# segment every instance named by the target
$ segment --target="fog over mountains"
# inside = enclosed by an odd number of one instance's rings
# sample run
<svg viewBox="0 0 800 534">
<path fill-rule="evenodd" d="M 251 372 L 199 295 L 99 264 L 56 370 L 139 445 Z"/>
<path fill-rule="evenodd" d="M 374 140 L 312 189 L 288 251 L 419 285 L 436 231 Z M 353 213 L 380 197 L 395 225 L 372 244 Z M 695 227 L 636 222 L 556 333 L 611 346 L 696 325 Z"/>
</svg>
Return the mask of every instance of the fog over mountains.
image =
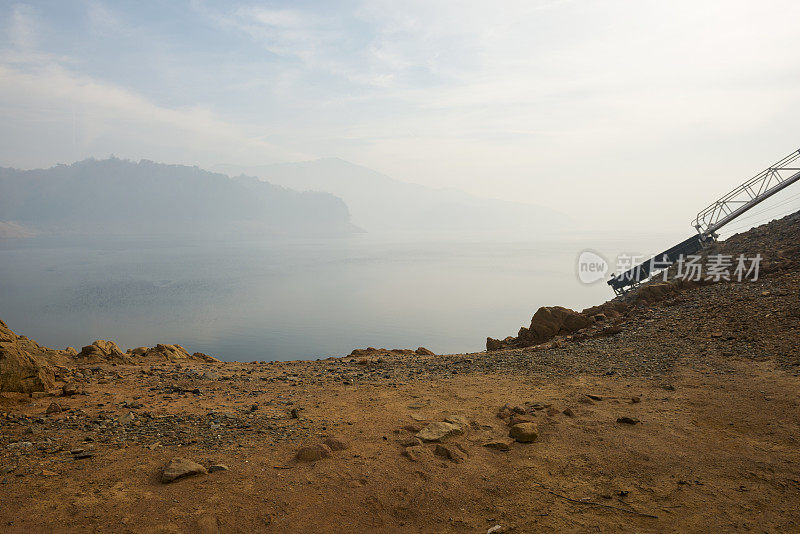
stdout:
<svg viewBox="0 0 800 534">
<path fill-rule="evenodd" d="M 354 223 L 369 233 L 416 237 L 439 237 L 468 236 L 497 239 L 522 239 L 568 231 L 571 224 L 567 216 L 546 206 L 481 198 L 453 189 L 438 189 L 400 181 L 370 169 L 336 158 L 327 158 L 313 161 L 248 167 L 232 165 L 217 165 L 213 169 L 231 175 L 244 174 L 256 176 L 266 181 L 299 190 L 311 190 L 328 192 L 342 198 L 349 207 Z"/>
<path fill-rule="evenodd" d="M 245 176 L 234 178 L 189 166 L 160 164 L 148 161 L 134 162 L 113 158 L 105 160 L 89 159 L 69 165 L 60 165 L 47 169 L 24 171 L 0 167 L 0 232 L 9 237 L 26 237 L 32 235 L 199 235 L 211 237 L 227 237 L 233 235 L 324 236 L 348 234 L 358 230 L 351 224 L 347 207 L 342 200 L 328 193 L 295 191 Z"/>
<path fill-rule="evenodd" d="M 220 165 L 212 172 L 191 166 L 161 164 L 145 160 L 134 162 L 113 157 L 105 160 L 89 159 L 72 164 L 37 170 L 0 169 L 0 237 L 27 237 L 40 235 L 192 235 L 212 237 L 253 236 L 338 236 L 361 232 L 381 236 L 416 239 L 462 237 L 501 239 L 524 239 L 569 230 L 568 217 L 545 206 L 478 198 L 457 190 L 432 188 L 396 180 L 373 170 L 335 158 L 255 167 Z"/>
</svg>

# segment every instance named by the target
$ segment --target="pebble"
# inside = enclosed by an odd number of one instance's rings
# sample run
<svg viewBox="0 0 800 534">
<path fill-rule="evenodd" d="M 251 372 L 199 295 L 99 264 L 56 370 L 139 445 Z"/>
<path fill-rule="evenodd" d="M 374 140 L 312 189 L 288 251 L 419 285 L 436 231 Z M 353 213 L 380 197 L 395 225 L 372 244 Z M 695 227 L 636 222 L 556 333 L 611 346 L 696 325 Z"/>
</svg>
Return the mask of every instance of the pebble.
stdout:
<svg viewBox="0 0 800 534">
<path fill-rule="evenodd" d="M 208 472 L 205 467 L 191 460 L 180 457 L 175 457 L 170 460 L 163 469 L 161 480 L 164 484 L 172 482 L 181 478 L 203 474 Z"/>
<path fill-rule="evenodd" d="M 467 454 L 457 445 L 451 445 L 437 444 L 433 454 L 450 460 L 456 463 L 461 463 L 467 460 Z"/>
<path fill-rule="evenodd" d="M 333 451 L 340 451 L 348 449 L 349 447 L 348 443 L 341 439 L 332 437 L 324 439 L 323 444 L 329 447 Z"/>
<path fill-rule="evenodd" d="M 228 465 L 222 464 L 214 464 L 209 466 L 208 471 L 210 473 L 216 472 L 219 471 L 228 471 L 229 469 Z"/>
<path fill-rule="evenodd" d="M 632 425 L 634 425 L 640 422 L 639 419 L 632 417 L 627 416 L 624 416 L 617 418 L 617 423 L 627 424 Z"/>
<path fill-rule="evenodd" d="M 484 447 L 495 450 L 502 451 L 509 451 L 510 449 L 511 442 L 499 440 L 495 441 L 491 441 L 484 444 Z"/>
<path fill-rule="evenodd" d="M 320 444 L 316 445 L 304 446 L 298 449 L 295 455 L 295 459 L 299 461 L 317 461 L 331 456 L 331 448 L 324 444 Z"/>
<path fill-rule="evenodd" d="M 434 442 L 440 441 L 454 435 L 459 435 L 463 433 L 462 426 L 446 422 L 435 422 L 429 424 L 416 434 L 416 437 L 423 441 Z"/>
<path fill-rule="evenodd" d="M 536 424 L 531 422 L 526 422 L 517 424 L 511 427 L 509 434 L 510 437 L 521 443 L 530 443 L 535 441 L 538 437 L 538 428 Z"/>
</svg>

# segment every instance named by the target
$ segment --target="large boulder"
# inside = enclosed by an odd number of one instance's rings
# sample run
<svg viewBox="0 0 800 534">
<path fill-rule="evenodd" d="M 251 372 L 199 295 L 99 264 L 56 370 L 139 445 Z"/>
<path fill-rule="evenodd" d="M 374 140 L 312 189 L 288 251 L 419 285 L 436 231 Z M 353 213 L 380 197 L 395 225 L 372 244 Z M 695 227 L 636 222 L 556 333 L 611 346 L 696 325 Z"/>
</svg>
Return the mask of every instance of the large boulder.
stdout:
<svg viewBox="0 0 800 534">
<path fill-rule="evenodd" d="M 552 307 L 541 307 L 534 315 L 531 322 L 529 330 L 529 334 L 535 343 L 542 343 L 560 334 L 570 334 L 588 326 L 592 323 L 591 319 L 576 311 L 566 308 L 558 306 Z"/>
<path fill-rule="evenodd" d="M 30 393 L 36 391 L 45 391 L 54 387 L 55 381 L 52 367 L 48 361 L 48 352 L 57 353 L 41 346 L 24 336 L 18 336 L 8 328 L 4 322 L 0 320 L 0 391 Z"/>
<path fill-rule="evenodd" d="M 503 340 L 488 338 L 486 343 L 487 351 L 491 351 L 519 347 L 528 347 L 544 343 L 559 335 L 571 334 L 590 326 L 596 321 L 592 314 L 584 312 L 583 313 L 559 306 L 539 308 L 532 318 L 530 326 L 520 328 L 517 337 L 508 337 Z"/>
</svg>

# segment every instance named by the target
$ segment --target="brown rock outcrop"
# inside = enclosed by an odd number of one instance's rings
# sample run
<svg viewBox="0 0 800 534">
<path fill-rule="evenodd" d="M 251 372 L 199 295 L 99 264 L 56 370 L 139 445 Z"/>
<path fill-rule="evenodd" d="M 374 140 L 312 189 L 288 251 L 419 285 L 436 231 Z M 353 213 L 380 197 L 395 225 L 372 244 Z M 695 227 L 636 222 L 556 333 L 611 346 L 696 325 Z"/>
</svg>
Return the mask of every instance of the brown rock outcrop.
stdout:
<svg viewBox="0 0 800 534">
<path fill-rule="evenodd" d="M 83 347 L 80 353 L 75 358 L 84 360 L 88 362 L 101 362 L 130 363 L 130 359 L 128 359 L 115 342 L 104 340 L 97 340 L 90 345 Z"/>
<path fill-rule="evenodd" d="M 128 350 L 128 356 L 136 358 L 153 359 L 171 361 L 198 361 L 212 363 L 218 363 L 220 360 L 200 352 L 189 354 L 187 350 L 180 345 L 176 344 L 158 344 L 153 348 L 141 347 Z"/>
<path fill-rule="evenodd" d="M 48 360 L 48 352 L 58 353 L 40 345 L 24 336 L 18 336 L 11 331 L 4 322 L 0 320 L 0 391 L 30 393 L 36 391 L 44 391 L 53 387 L 55 382 L 53 370 Z"/>
</svg>

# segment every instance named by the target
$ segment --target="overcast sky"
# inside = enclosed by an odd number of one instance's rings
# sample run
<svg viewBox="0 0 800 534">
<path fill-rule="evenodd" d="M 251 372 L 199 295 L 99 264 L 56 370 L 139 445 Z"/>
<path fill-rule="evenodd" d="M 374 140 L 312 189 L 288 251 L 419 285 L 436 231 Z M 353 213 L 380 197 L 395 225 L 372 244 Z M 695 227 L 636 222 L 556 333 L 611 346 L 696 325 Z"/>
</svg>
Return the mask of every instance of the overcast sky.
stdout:
<svg viewBox="0 0 800 534">
<path fill-rule="evenodd" d="M 120 157 L 212 166 L 218 163 L 253 164 L 339 157 L 408 181 L 439 187 L 454 187 L 485 196 L 547 204 L 604 223 L 632 222 L 648 229 L 691 231 L 687 224 L 696 212 L 745 179 L 800 146 L 800 48 L 796 39 L 800 5 L 797 1 L 595 1 L 539 0 L 478 2 L 378 1 L 213 2 L 204 0 L 159 2 L 60 1 L 0 4 L 0 165 L 30 168 L 114 154 Z"/>
</svg>

